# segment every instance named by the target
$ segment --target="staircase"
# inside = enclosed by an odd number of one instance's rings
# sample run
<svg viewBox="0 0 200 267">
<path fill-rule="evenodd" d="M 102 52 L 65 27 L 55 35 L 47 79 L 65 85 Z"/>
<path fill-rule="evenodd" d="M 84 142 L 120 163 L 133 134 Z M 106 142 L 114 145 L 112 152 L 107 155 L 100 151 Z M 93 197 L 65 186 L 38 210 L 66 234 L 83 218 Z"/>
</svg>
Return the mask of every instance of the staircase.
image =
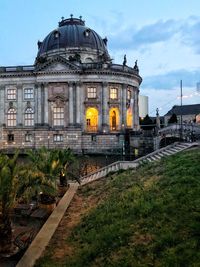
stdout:
<svg viewBox="0 0 200 267">
<path fill-rule="evenodd" d="M 107 175 L 112 172 L 116 172 L 120 170 L 126 170 L 130 168 L 134 168 L 138 167 L 142 164 L 159 160 L 163 157 L 169 156 L 192 147 L 200 145 L 197 143 L 173 143 L 173 144 L 157 150 L 149 154 L 137 159 L 133 161 L 118 161 L 113 163 L 87 175 L 80 178 L 81 184 L 82 185 L 84 185 L 101 178 L 106 176 Z"/>
</svg>

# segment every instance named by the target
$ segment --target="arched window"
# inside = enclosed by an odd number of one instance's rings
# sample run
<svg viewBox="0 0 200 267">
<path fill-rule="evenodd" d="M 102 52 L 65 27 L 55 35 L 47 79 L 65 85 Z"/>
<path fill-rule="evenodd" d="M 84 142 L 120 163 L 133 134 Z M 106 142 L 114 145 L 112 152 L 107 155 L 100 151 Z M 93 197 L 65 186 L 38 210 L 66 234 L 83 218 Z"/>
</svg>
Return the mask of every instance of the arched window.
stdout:
<svg viewBox="0 0 200 267">
<path fill-rule="evenodd" d="M 96 132 L 98 129 L 98 110 L 95 108 L 88 108 L 86 111 L 86 130 L 90 132 Z"/>
<path fill-rule="evenodd" d="M 53 125 L 56 126 L 64 126 L 64 107 L 54 107 L 53 110 Z"/>
<path fill-rule="evenodd" d="M 25 126 L 34 126 L 34 113 L 33 109 L 29 107 L 29 109 L 28 107 L 25 111 L 24 122 Z"/>
<path fill-rule="evenodd" d="M 7 116 L 7 126 L 16 126 L 16 110 L 14 108 L 10 108 L 8 111 Z"/>
<path fill-rule="evenodd" d="M 119 129 L 119 112 L 118 108 L 111 108 L 109 113 L 110 129 L 111 131 L 115 131 Z"/>
</svg>

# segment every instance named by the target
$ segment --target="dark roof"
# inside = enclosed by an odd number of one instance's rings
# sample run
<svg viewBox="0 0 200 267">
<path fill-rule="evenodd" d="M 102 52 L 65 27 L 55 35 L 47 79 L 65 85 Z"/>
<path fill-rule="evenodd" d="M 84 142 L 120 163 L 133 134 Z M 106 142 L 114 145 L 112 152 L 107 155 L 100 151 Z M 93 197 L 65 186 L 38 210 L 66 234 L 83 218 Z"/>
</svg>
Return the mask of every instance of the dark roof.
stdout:
<svg viewBox="0 0 200 267">
<path fill-rule="evenodd" d="M 180 106 L 176 105 L 172 107 L 172 109 L 168 111 L 165 115 L 166 116 L 171 116 L 173 113 L 177 115 L 186 115 L 195 114 L 195 115 L 200 113 L 200 104 L 194 104 L 192 105 L 186 105 Z"/>
<path fill-rule="evenodd" d="M 38 42 L 39 49 L 38 53 L 38 57 L 39 56 L 51 50 L 62 48 L 81 47 L 89 48 L 97 50 L 99 50 L 108 54 L 108 52 L 106 46 L 107 39 L 103 39 L 93 30 L 85 26 L 85 22 L 81 19 L 73 18 L 69 18 L 71 19 L 64 19 L 60 22 L 59 23 L 59 27 L 47 35 L 43 42 Z"/>
</svg>

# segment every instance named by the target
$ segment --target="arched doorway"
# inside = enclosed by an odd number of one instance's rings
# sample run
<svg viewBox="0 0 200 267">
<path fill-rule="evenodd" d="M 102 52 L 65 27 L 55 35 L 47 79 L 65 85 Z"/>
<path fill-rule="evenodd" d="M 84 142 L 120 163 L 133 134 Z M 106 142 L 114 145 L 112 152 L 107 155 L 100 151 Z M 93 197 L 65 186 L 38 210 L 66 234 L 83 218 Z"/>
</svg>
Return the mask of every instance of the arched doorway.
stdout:
<svg viewBox="0 0 200 267">
<path fill-rule="evenodd" d="M 119 129 L 119 112 L 118 108 L 111 108 L 109 113 L 110 129 L 111 131 L 115 131 Z"/>
<path fill-rule="evenodd" d="M 95 108 L 88 108 L 86 111 L 86 130 L 89 132 L 96 132 L 98 129 L 98 110 Z"/>
</svg>

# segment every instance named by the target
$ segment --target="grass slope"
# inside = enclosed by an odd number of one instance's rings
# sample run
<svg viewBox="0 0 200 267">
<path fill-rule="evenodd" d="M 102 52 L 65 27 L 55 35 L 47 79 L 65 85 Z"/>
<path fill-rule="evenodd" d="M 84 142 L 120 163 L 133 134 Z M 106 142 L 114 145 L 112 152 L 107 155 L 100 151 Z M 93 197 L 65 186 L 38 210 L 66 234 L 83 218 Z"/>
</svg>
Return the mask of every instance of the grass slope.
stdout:
<svg viewBox="0 0 200 267">
<path fill-rule="evenodd" d="M 70 236 L 66 239 L 66 243 L 74 249 L 71 255 L 65 258 L 60 261 L 54 257 L 54 248 L 50 247 L 36 265 L 41 267 L 62 266 L 78 267 L 95 266 L 103 266 L 107 267 L 112 266 L 131 266 L 137 267 L 148 266 L 179 266 L 183 267 L 194 266 L 200 266 L 200 150 L 192 150 L 164 159 L 160 162 L 143 166 L 137 171 L 128 171 L 116 174 L 106 181 L 101 189 L 102 195 L 102 201 L 94 208 L 90 212 L 83 216 L 81 220 L 73 229 Z M 86 196 L 92 193 L 91 186 L 81 188 L 82 194 Z"/>
</svg>

